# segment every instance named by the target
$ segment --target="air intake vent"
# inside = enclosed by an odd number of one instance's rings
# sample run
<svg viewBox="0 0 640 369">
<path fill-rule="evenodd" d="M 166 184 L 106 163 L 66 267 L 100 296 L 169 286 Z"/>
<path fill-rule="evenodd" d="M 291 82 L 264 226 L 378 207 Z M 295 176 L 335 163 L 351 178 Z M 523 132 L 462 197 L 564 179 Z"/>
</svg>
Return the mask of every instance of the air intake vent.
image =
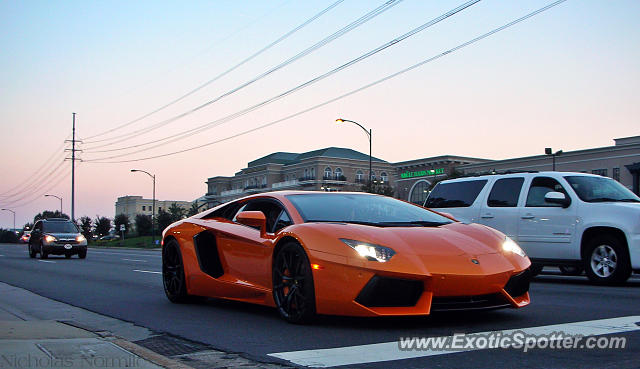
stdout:
<svg viewBox="0 0 640 369">
<path fill-rule="evenodd" d="M 362 290 L 355 301 L 367 307 L 404 307 L 415 306 L 423 291 L 423 281 L 399 279 L 374 276 Z"/>
<path fill-rule="evenodd" d="M 203 272 L 215 278 L 218 278 L 224 274 L 217 248 L 217 244 L 215 236 L 211 233 L 207 231 L 204 231 L 194 236 L 194 243 L 200 268 Z"/>
</svg>

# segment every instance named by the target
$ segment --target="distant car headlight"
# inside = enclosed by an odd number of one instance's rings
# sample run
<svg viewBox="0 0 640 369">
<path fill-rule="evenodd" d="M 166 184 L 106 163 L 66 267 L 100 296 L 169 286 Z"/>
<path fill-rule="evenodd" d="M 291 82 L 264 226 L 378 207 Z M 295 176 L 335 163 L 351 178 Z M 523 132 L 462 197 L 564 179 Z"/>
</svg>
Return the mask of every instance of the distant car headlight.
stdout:
<svg viewBox="0 0 640 369">
<path fill-rule="evenodd" d="M 77 236 L 76 239 L 77 242 L 80 243 L 86 242 L 86 239 L 84 235 L 81 234 Z"/>
<path fill-rule="evenodd" d="M 514 253 L 522 257 L 526 257 L 525 253 L 520 247 L 517 243 L 507 236 L 506 236 L 504 242 L 503 240 L 502 248 L 504 252 L 507 252 Z"/>
<path fill-rule="evenodd" d="M 44 241 L 47 243 L 52 243 L 56 241 L 57 241 L 56 237 L 55 237 L 51 235 L 47 235 L 44 237 Z"/>
<path fill-rule="evenodd" d="M 389 260 L 394 254 L 395 256 L 395 251 L 390 248 L 384 246 L 373 244 L 368 243 L 355 240 L 347 239 L 340 238 L 340 240 L 353 249 L 361 256 L 371 261 L 385 262 Z"/>
</svg>

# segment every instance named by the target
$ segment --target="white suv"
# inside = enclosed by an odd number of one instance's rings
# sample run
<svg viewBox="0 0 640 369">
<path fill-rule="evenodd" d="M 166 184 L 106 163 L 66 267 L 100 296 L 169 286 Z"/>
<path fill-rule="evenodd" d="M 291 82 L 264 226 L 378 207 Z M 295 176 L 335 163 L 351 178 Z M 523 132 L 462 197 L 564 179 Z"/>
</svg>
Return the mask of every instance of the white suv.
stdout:
<svg viewBox="0 0 640 369">
<path fill-rule="evenodd" d="M 581 173 L 561 172 L 527 172 L 459 178 L 439 182 L 431 192 L 425 202 L 425 207 L 448 213 L 459 220 L 484 224 L 499 230 L 518 242 L 532 260 L 534 272 L 539 272 L 544 265 L 577 268 L 584 267 L 590 280 L 604 284 L 625 282 L 632 272 L 640 272 L 640 198 L 616 181 L 606 177 Z"/>
</svg>

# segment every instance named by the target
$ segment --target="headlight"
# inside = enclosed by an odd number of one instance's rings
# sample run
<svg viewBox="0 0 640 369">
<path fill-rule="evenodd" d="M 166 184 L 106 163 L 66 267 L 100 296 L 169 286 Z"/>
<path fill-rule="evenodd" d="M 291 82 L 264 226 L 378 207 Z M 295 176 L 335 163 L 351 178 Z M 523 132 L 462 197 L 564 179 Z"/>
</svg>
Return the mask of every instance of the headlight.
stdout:
<svg viewBox="0 0 640 369">
<path fill-rule="evenodd" d="M 522 257 L 526 257 L 525 253 L 520 247 L 517 243 L 507 236 L 506 236 L 504 241 L 503 242 L 502 247 L 503 251 L 508 252 L 514 253 L 521 256 Z"/>
<path fill-rule="evenodd" d="M 50 243 L 55 242 L 57 240 L 56 237 L 50 235 L 46 235 L 44 238 L 45 242 Z"/>
<path fill-rule="evenodd" d="M 341 238 L 340 240 L 356 251 L 361 256 L 371 261 L 385 262 L 389 260 L 394 254 L 395 256 L 395 251 L 387 247 L 354 240 Z"/>
<path fill-rule="evenodd" d="M 86 240 L 85 236 L 81 234 L 76 237 L 76 241 L 79 243 L 85 242 Z"/>
</svg>

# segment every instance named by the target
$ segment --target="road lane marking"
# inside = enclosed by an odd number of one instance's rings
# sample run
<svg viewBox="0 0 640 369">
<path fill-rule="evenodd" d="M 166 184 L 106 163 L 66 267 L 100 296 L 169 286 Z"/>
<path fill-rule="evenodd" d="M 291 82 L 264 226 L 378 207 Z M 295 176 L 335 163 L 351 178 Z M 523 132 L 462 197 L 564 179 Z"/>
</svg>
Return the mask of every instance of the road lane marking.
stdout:
<svg viewBox="0 0 640 369">
<path fill-rule="evenodd" d="M 39 262 L 50 263 L 56 263 L 55 261 L 45 260 L 38 260 Z"/>
<path fill-rule="evenodd" d="M 132 270 L 135 272 L 147 273 L 156 274 L 162 274 L 162 272 L 154 271 L 137 270 Z"/>
<path fill-rule="evenodd" d="M 132 259 L 123 258 L 122 260 L 125 261 L 140 262 L 147 262 L 146 260 Z"/>
<path fill-rule="evenodd" d="M 132 256 L 139 257 L 160 257 L 162 256 L 159 251 L 155 252 L 156 251 L 151 251 L 147 253 L 129 253 L 117 252 L 113 252 L 95 251 L 95 249 L 90 248 L 92 254 L 116 255 Z"/>
<path fill-rule="evenodd" d="M 400 360 L 470 351 L 477 349 L 462 349 L 457 351 L 423 350 L 404 351 L 399 349 L 398 341 L 382 343 L 313 350 L 308 350 L 274 353 L 267 355 L 286 360 L 301 366 L 328 367 Z M 551 334 L 555 332 L 563 332 L 570 335 L 594 336 L 627 332 L 640 330 L 640 316 L 629 316 L 624 317 L 569 323 L 489 332 L 473 333 L 467 335 L 484 335 L 501 332 L 504 336 L 518 331 L 533 335 Z M 449 338 L 454 336 L 445 336 Z"/>
</svg>

